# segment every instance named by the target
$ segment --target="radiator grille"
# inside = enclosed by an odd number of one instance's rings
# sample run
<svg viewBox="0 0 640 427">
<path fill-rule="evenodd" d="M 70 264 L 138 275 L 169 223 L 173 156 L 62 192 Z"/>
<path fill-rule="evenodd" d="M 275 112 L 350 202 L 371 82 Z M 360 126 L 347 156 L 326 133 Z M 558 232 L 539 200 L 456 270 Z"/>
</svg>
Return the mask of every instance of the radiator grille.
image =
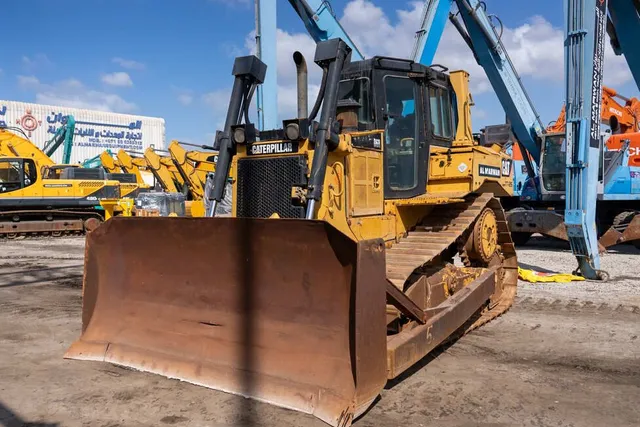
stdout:
<svg viewBox="0 0 640 427">
<path fill-rule="evenodd" d="M 293 186 L 307 187 L 306 168 L 306 161 L 304 156 L 285 156 L 283 157 L 259 158 L 243 158 L 238 161 L 237 181 L 237 217 L 266 218 L 276 213 L 283 218 L 304 218 L 305 214 L 304 207 L 292 205 L 291 190 Z"/>
</svg>

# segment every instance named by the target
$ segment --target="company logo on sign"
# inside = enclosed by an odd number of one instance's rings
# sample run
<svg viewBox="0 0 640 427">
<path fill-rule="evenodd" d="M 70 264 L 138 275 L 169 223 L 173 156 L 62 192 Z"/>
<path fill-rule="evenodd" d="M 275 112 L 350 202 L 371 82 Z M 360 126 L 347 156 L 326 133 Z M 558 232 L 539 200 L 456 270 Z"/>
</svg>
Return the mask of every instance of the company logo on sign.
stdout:
<svg viewBox="0 0 640 427">
<path fill-rule="evenodd" d="M 25 114 L 19 119 L 15 122 L 19 125 L 24 129 L 29 137 L 31 137 L 33 131 L 35 131 L 41 123 L 41 121 L 36 119 L 32 114 L 31 109 L 27 109 Z"/>
<path fill-rule="evenodd" d="M 6 114 L 7 108 L 6 106 L 2 106 L 2 108 L 0 108 L 0 116 L 2 116 L 0 119 L 0 127 L 7 127 L 6 120 L 5 122 L 4 117 Z"/>
<path fill-rule="evenodd" d="M 485 165 L 479 165 L 479 175 L 488 177 L 499 178 L 501 177 L 501 169 L 497 167 Z"/>
</svg>

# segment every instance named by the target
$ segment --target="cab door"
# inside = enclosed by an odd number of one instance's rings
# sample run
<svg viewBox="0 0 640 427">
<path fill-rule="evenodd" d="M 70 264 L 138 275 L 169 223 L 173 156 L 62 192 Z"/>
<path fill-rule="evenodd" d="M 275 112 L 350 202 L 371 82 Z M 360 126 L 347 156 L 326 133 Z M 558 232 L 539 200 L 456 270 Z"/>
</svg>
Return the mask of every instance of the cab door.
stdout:
<svg viewBox="0 0 640 427">
<path fill-rule="evenodd" d="M 428 146 L 423 121 L 423 84 L 421 80 L 413 79 L 402 73 L 388 73 L 382 77 L 381 81 L 384 92 L 385 139 L 384 144 L 384 166 L 385 170 L 384 189 L 385 199 L 411 198 L 425 193 L 427 176 Z"/>
<path fill-rule="evenodd" d="M 16 199 L 22 199 L 24 196 L 24 183 L 23 160 L 21 159 L 0 158 L 0 200 L 3 205 L 11 204 L 15 205 L 17 201 Z"/>
</svg>

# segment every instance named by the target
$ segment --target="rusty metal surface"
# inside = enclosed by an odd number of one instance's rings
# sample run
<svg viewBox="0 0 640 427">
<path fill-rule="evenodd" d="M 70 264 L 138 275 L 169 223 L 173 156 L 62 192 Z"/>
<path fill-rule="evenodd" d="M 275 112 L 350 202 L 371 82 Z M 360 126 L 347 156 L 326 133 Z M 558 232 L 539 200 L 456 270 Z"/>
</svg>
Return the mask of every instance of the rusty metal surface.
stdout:
<svg viewBox="0 0 640 427">
<path fill-rule="evenodd" d="M 568 239 L 563 215 L 551 210 L 523 210 L 520 209 L 507 212 L 507 218 L 510 230 L 513 232 L 538 233 L 567 241 Z"/>
<path fill-rule="evenodd" d="M 395 307 L 399 311 L 410 319 L 415 321 L 421 324 L 425 324 L 425 314 L 423 308 L 419 307 L 410 297 L 400 290 L 391 282 L 387 281 L 386 291 L 387 293 L 387 302 Z"/>
<path fill-rule="evenodd" d="M 419 226 L 398 243 L 392 246 L 387 252 L 387 278 L 401 290 L 405 290 L 407 279 L 414 273 L 415 269 L 431 261 L 456 242 L 456 241 L 465 231 L 469 229 L 483 209 L 492 198 L 492 194 L 485 194 L 470 198 L 463 203 L 441 206 L 430 214 L 427 225 Z"/>
<path fill-rule="evenodd" d="M 0 234 L 23 233 L 59 232 L 62 231 L 83 231 L 83 221 L 78 219 L 74 220 L 33 221 L 8 222 L 0 222 Z"/>
<path fill-rule="evenodd" d="M 389 280 L 399 289 L 404 289 L 406 294 L 417 306 L 425 309 L 426 325 L 419 325 L 415 322 L 388 339 L 388 366 L 389 378 L 393 378 L 421 359 L 446 338 L 453 338 L 452 333 L 463 334 L 481 326 L 506 312 L 514 304 L 517 288 L 517 258 L 504 211 L 498 199 L 485 195 L 470 197 L 465 203 L 457 206 L 442 206 L 433 211 L 423 226 L 413 231 L 401 242 L 387 250 L 387 272 Z M 486 267 L 492 271 L 490 280 L 485 273 L 466 287 L 456 286 L 461 289 L 448 298 L 443 293 L 442 282 L 452 281 L 446 265 L 447 260 L 458 251 L 457 242 L 471 231 L 476 221 L 485 208 L 490 208 L 495 215 L 497 224 L 499 255 L 494 257 Z M 433 322 L 443 322 L 435 332 L 428 325 L 434 326 Z M 482 306 L 486 306 L 477 317 L 470 319 Z M 420 268 L 425 264 L 432 266 L 425 270 Z M 459 269 L 463 274 L 473 269 Z M 454 278 L 456 267 L 451 267 Z M 447 283 L 448 288 L 452 290 L 452 283 Z M 394 315 L 388 312 L 388 320 Z M 444 314 L 451 311 L 456 314 Z M 466 327 L 458 329 L 464 323 Z M 466 256 L 462 253 L 463 262 Z"/>
<path fill-rule="evenodd" d="M 496 268 L 483 273 L 475 280 L 450 297 L 438 306 L 427 310 L 437 312 L 426 323 L 411 329 L 389 337 L 387 345 L 388 375 L 389 380 L 395 378 L 421 359 L 450 336 L 468 320 L 490 297 L 494 293 L 496 280 Z"/>
<path fill-rule="evenodd" d="M 261 400 L 312 414 L 334 426 L 346 426 L 375 399 L 386 382 L 385 251 L 381 241 L 352 242 L 325 222 L 300 220 L 258 220 L 226 218 L 113 218 L 87 236 L 83 301 L 83 334 L 66 353 L 67 358 L 110 362 Z"/>
<path fill-rule="evenodd" d="M 626 226 L 622 232 L 613 227 L 609 228 L 600 238 L 598 242 L 600 246 L 606 249 L 607 248 L 618 244 L 640 240 L 640 215 L 636 214 L 630 222 Z"/>
</svg>

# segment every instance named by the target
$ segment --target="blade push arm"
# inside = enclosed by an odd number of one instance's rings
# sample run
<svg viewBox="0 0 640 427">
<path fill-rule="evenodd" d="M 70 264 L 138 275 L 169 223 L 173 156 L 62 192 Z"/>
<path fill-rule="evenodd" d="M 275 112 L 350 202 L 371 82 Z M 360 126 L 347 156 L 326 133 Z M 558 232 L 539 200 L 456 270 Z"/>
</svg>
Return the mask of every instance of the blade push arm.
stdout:
<svg viewBox="0 0 640 427">
<path fill-rule="evenodd" d="M 316 133 L 315 147 L 308 191 L 308 203 L 306 215 L 306 219 L 313 219 L 315 212 L 315 203 L 321 200 L 323 186 L 325 175 L 333 123 L 336 115 L 338 91 L 340 76 L 346 60 L 351 50 L 347 44 L 339 38 L 317 44 L 314 62 L 322 67 L 326 76 L 326 84 L 323 92 L 318 95 L 322 102 L 322 108 Z"/>
<path fill-rule="evenodd" d="M 216 171 L 213 177 L 212 191 L 208 197 L 212 201 L 210 211 L 206 214 L 211 217 L 215 216 L 217 205 L 223 200 L 225 187 L 230 171 L 232 157 L 235 153 L 235 145 L 231 138 L 231 127 L 240 123 L 243 112 L 246 119 L 252 95 L 256 86 L 264 81 L 268 67 L 255 56 L 236 57 L 232 73 L 235 78 L 223 131 L 219 132 L 216 138 L 216 146 L 219 150 L 218 161 L 216 165 Z"/>
</svg>

